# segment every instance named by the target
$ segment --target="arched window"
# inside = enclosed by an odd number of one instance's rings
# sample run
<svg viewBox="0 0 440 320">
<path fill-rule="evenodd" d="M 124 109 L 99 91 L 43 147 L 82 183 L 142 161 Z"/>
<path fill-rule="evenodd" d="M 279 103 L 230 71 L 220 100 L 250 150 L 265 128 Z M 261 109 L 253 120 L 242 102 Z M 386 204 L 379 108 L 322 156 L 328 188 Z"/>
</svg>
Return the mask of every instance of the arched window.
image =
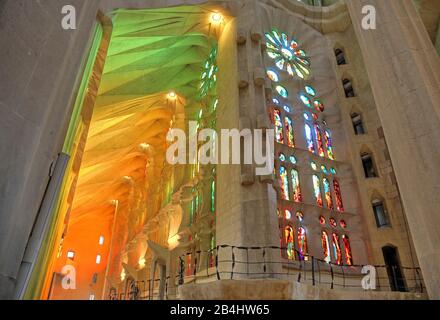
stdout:
<svg viewBox="0 0 440 320">
<path fill-rule="evenodd" d="M 332 242 L 334 255 L 336 264 L 339 265 L 343 264 L 342 263 L 342 254 L 339 241 L 339 236 L 335 233 L 333 233 L 332 236 Z"/>
<path fill-rule="evenodd" d="M 337 179 L 334 179 L 333 181 L 333 185 L 336 201 L 336 207 L 338 211 L 343 212 L 344 210 L 343 202 L 342 200 L 342 196 L 341 192 L 340 185 Z"/>
<path fill-rule="evenodd" d="M 329 130 L 325 130 L 325 136 L 324 134 L 325 140 L 327 151 L 328 158 L 332 160 L 335 160 L 333 149 L 332 141 L 331 136 L 331 134 Z"/>
<path fill-rule="evenodd" d="M 294 133 L 292 120 L 288 117 L 285 117 L 285 123 L 284 121 L 285 126 L 287 141 L 287 145 L 292 148 L 295 147 L 294 137 Z"/>
<path fill-rule="evenodd" d="M 314 125 L 316 141 L 317 146 L 318 154 L 320 157 L 324 157 L 325 155 L 324 150 L 323 141 L 321 133 L 320 126 L 317 124 Z"/>
<path fill-rule="evenodd" d="M 294 246 L 294 232 L 292 227 L 290 226 L 286 226 L 284 230 L 284 238 L 286 247 L 286 251 L 288 259 L 292 259 L 293 260 L 295 256 L 294 251 L 295 253 Z"/>
<path fill-rule="evenodd" d="M 344 246 L 345 256 L 346 260 L 346 264 L 350 266 L 353 265 L 353 261 L 351 249 L 349 237 L 346 235 L 342 235 L 342 238 Z"/>
<path fill-rule="evenodd" d="M 323 178 L 324 193 L 326 201 L 327 208 L 331 210 L 334 210 L 333 202 L 331 192 L 330 184 L 327 178 Z"/>
<path fill-rule="evenodd" d="M 276 141 L 279 143 L 284 143 L 283 130 L 283 128 L 281 114 L 280 110 L 276 109 L 274 111 L 274 117 L 275 135 Z"/>
<path fill-rule="evenodd" d="M 338 48 L 336 48 L 335 51 L 336 60 L 338 65 L 343 65 L 347 64 L 346 62 L 345 55 L 342 49 Z"/>
<path fill-rule="evenodd" d="M 286 200 L 290 200 L 289 194 L 288 177 L 285 167 L 281 166 L 279 170 L 280 178 L 280 183 L 282 199 Z"/>
<path fill-rule="evenodd" d="M 291 220 L 292 215 L 290 211 L 291 210 L 286 209 L 285 212 L 285 217 L 284 215 L 285 219 L 289 220 L 290 218 Z"/>
<path fill-rule="evenodd" d="M 368 153 L 363 153 L 361 156 L 362 163 L 366 179 L 367 178 L 372 178 L 377 177 L 377 175 L 373 159 L 372 154 Z"/>
<path fill-rule="evenodd" d="M 305 131 L 307 146 L 308 150 L 313 153 L 315 152 L 315 146 L 314 146 L 312 130 L 310 126 L 311 125 L 305 124 Z"/>
<path fill-rule="evenodd" d="M 404 292 L 408 291 L 407 289 L 404 273 L 402 270 L 399 257 L 397 248 L 393 246 L 384 246 L 382 250 L 385 262 L 389 279 L 390 286 L 392 291 L 397 291 Z"/>
<path fill-rule="evenodd" d="M 321 236 L 321 240 L 323 252 L 323 260 L 328 263 L 332 262 L 331 261 L 331 256 L 330 251 L 329 240 L 328 235 L 326 231 L 322 231 Z"/>
<path fill-rule="evenodd" d="M 302 201 L 302 197 L 301 193 L 299 177 L 298 171 L 296 169 L 292 169 L 291 172 L 291 176 L 293 195 L 293 200 L 296 202 L 300 202 Z"/>
<path fill-rule="evenodd" d="M 391 226 L 390 225 L 390 221 L 389 220 L 387 211 L 385 206 L 382 200 L 375 198 L 377 199 L 373 199 L 372 203 L 372 207 L 374 212 L 375 218 L 376 223 L 378 228 L 387 227 Z"/>
<path fill-rule="evenodd" d="M 362 117 L 360 114 L 356 113 L 352 113 L 351 116 L 351 118 L 355 134 L 357 135 L 361 135 L 365 134 L 365 131 L 363 123 Z"/>
<path fill-rule="evenodd" d="M 318 176 L 317 175 L 313 175 L 313 183 L 314 193 L 317 205 L 321 207 L 323 206 L 323 202 L 321 192 L 320 184 L 320 180 Z"/>
<path fill-rule="evenodd" d="M 355 97 L 355 94 L 352 83 L 349 79 L 343 79 L 342 84 L 343 82 L 344 91 L 347 98 L 354 97 Z"/>
<path fill-rule="evenodd" d="M 305 255 L 307 255 L 307 238 L 306 231 L 303 227 L 299 227 L 298 230 L 298 244 L 299 258 L 301 261 L 304 260 Z"/>
</svg>

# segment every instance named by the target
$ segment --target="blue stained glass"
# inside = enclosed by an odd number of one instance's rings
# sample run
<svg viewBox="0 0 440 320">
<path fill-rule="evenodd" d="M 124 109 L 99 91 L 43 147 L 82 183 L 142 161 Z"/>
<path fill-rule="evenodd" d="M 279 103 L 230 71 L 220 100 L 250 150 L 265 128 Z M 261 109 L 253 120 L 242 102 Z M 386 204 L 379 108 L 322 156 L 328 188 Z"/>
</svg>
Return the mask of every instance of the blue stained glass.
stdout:
<svg viewBox="0 0 440 320">
<path fill-rule="evenodd" d="M 314 97 L 315 95 L 316 97 L 316 92 L 313 87 L 309 86 L 305 86 L 305 89 L 308 94 Z"/>
</svg>

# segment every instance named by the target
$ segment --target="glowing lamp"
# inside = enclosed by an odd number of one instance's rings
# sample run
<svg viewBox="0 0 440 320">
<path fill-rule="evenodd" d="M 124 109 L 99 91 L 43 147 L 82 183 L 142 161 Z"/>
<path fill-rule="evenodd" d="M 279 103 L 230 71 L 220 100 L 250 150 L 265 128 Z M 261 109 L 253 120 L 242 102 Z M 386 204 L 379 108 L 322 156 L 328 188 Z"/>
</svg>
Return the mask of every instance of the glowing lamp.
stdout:
<svg viewBox="0 0 440 320">
<path fill-rule="evenodd" d="M 173 91 L 172 91 L 168 93 L 167 97 L 172 100 L 175 100 L 177 98 L 177 94 Z"/>
<path fill-rule="evenodd" d="M 216 12 L 217 13 L 213 13 L 211 17 L 211 21 L 214 23 L 218 23 L 222 22 L 223 18 L 223 17 L 220 13 Z"/>
</svg>

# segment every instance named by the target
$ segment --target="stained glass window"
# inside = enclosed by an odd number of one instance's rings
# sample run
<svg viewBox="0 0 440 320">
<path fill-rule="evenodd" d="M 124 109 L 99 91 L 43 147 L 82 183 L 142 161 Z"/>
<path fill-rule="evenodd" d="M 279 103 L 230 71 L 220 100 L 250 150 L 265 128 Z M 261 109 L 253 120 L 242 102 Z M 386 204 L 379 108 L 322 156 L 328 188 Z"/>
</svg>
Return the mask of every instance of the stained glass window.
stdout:
<svg viewBox="0 0 440 320">
<path fill-rule="evenodd" d="M 300 202 L 302 201 L 302 197 L 300 187 L 299 175 L 297 170 L 296 169 L 292 169 L 291 172 L 292 183 L 293 193 L 293 200 L 296 202 Z"/>
<path fill-rule="evenodd" d="M 328 209 L 333 210 L 334 210 L 333 202 L 331 193 L 331 189 L 329 181 L 325 178 L 323 178 L 324 194 L 325 194 L 326 204 Z"/>
<path fill-rule="evenodd" d="M 341 265 L 342 263 L 342 254 L 339 241 L 339 236 L 335 233 L 333 233 L 332 236 L 332 240 L 333 250 L 334 256 L 336 261 L 335 261 L 337 265 Z"/>
<path fill-rule="evenodd" d="M 344 210 L 342 199 L 341 191 L 340 186 L 338 180 L 334 179 L 333 181 L 333 185 L 336 201 L 336 207 L 338 211 L 343 212 Z"/>
<path fill-rule="evenodd" d="M 291 107 L 287 106 L 289 105 L 284 105 L 283 107 L 286 112 L 291 113 Z"/>
<path fill-rule="evenodd" d="M 327 174 L 328 173 L 327 168 L 325 165 L 321 165 L 321 171 L 325 174 Z"/>
<path fill-rule="evenodd" d="M 330 170 L 330 172 L 334 175 L 336 175 L 337 172 L 336 172 L 335 168 L 332 167 Z"/>
<path fill-rule="evenodd" d="M 320 129 L 320 126 L 317 124 L 314 125 L 316 139 L 318 154 L 320 157 L 324 157 L 325 155 L 323 143 L 322 137 Z"/>
<path fill-rule="evenodd" d="M 309 59 L 304 51 L 300 49 L 298 44 L 294 39 L 290 40 L 288 36 L 284 33 L 280 33 L 278 30 L 274 29 L 269 33 L 265 33 L 267 53 L 270 58 L 274 59 L 277 67 L 281 70 L 286 70 L 291 76 L 295 75 L 302 79 L 303 79 L 310 75 L 310 63 Z"/>
<path fill-rule="evenodd" d="M 287 159 L 286 158 L 284 154 L 285 153 L 280 153 L 279 156 L 279 160 L 283 162 Z"/>
<path fill-rule="evenodd" d="M 326 220 L 325 217 L 321 216 L 319 217 L 319 221 L 321 225 L 325 225 L 326 224 Z"/>
<path fill-rule="evenodd" d="M 287 209 L 285 211 L 285 218 L 287 219 L 291 219 L 292 215 L 290 211 Z"/>
<path fill-rule="evenodd" d="M 338 227 L 337 226 L 336 220 L 334 218 L 330 218 L 329 221 L 330 226 L 334 228 Z"/>
<path fill-rule="evenodd" d="M 312 169 L 315 171 L 317 170 L 317 164 L 316 163 L 312 161 L 310 164 Z"/>
<path fill-rule="evenodd" d="M 266 71 L 268 72 L 266 72 L 269 79 L 274 82 L 278 82 L 279 80 L 279 75 L 274 71 L 270 69 L 268 70 Z"/>
<path fill-rule="evenodd" d="M 308 94 L 313 97 L 316 95 L 316 92 L 314 88 L 310 86 L 306 85 L 308 86 L 305 86 L 305 89 L 307 93 Z"/>
<path fill-rule="evenodd" d="M 331 262 L 331 258 L 329 242 L 328 235 L 326 231 L 322 231 L 321 236 L 321 240 L 323 252 L 323 257 L 325 262 L 329 263 Z"/>
<path fill-rule="evenodd" d="M 297 164 L 297 160 L 295 156 L 291 155 L 289 158 L 290 162 L 293 164 Z"/>
<path fill-rule="evenodd" d="M 307 238 L 306 231 L 303 227 L 299 227 L 298 230 L 298 246 L 299 256 L 299 260 L 304 260 L 304 256 L 307 255 Z"/>
<path fill-rule="evenodd" d="M 305 112 L 303 115 L 305 119 L 306 120 L 310 120 L 310 118 L 309 114 Z"/>
<path fill-rule="evenodd" d="M 290 226 L 286 226 L 284 232 L 285 242 L 288 259 L 294 259 L 295 255 L 294 254 L 294 235 L 293 228 Z"/>
<path fill-rule="evenodd" d="M 300 99 L 305 106 L 309 108 L 311 108 L 311 102 L 309 98 L 304 94 L 300 94 Z"/>
<path fill-rule="evenodd" d="M 289 194 L 288 179 L 287 172 L 285 168 L 286 167 L 281 166 L 279 170 L 280 174 L 280 178 L 281 194 L 283 199 L 286 200 L 290 200 Z"/>
<path fill-rule="evenodd" d="M 288 92 L 286 88 L 282 86 L 279 85 L 275 87 L 275 89 L 280 96 L 284 98 L 287 98 L 288 96 Z"/>
<path fill-rule="evenodd" d="M 276 98 L 273 98 L 272 101 L 273 103 L 278 105 L 279 103 L 280 105 L 280 101 Z"/>
<path fill-rule="evenodd" d="M 274 112 L 274 117 L 275 133 L 276 141 L 279 143 L 283 143 L 284 141 L 283 132 L 283 128 L 281 116 L 281 112 L 277 109 L 275 109 Z"/>
<path fill-rule="evenodd" d="M 215 212 L 215 191 L 216 187 L 215 185 L 215 181 L 214 179 L 211 183 L 211 212 Z"/>
<path fill-rule="evenodd" d="M 211 52 L 203 67 L 200 86 L 200 99 L 206 96 L 211 88 L 213 88 L 217 80 L 218 67 L 216 63 L 217 55 L 217 47 L 214 47 Z"/>
<path fill-rule="evenodd" d="M 315 107 L 317 111 L 323 112 L 325 109 L 324 105 L 321 100 L 317 99 L 315 100 L 314 100 L 313 104 Z"/>
<path fill-rule="evenodd" d="M 329 131 L 330 130 L 325 130 L 325 141 L 327 148 L 327 154 L 329 158 L 333 160 L 335 159 L 334 156 L 332 142 L 331 135 Z"/>
<path fill-rule="evenodd" d="M 297 211 L 296 214 L 297 219 L 301 222 L 302 222 L 304 218 L 304 214 L 300 211 Z"/>
<path fill-rule="evenodd" d="M 307 146 L 308 150 L 313 153 L 315 152 L 315 149 L 313 139 L 312 130 L 310 126 L 311 125 L 305 124 L 305 131 Z"/>
<path fill-rule="evenodd" d="M 286 131 L 287 143 L 289 147 L 295 147 L 294 136 L 294 132 L 292 120 L 289 117 L 285 117 L 285 127 Z"/>
<path fill-rule="evenodd" d="M 320 184 L 320 180 L 318 176 L 317 175 L 313 175 L 313 181 L 314 193 L 317 205 L 322 207 L 323 205 L 322 197 L 321 193 Z"/>
<path fill-rule="evenodd" d="M 348 226 L 347 225 L 345 221 L 346 220 L 341 220 L 340 222 L 340 226 L 344 229 Z"/>
<path fill-rule="evenodd" d="M 353 261 L 351 249 L 349 238 L 347 235 L 342 235 L 343 243 L 344 244 L 345 256 L 347 265 L 353 265 Z"/>
</svg>

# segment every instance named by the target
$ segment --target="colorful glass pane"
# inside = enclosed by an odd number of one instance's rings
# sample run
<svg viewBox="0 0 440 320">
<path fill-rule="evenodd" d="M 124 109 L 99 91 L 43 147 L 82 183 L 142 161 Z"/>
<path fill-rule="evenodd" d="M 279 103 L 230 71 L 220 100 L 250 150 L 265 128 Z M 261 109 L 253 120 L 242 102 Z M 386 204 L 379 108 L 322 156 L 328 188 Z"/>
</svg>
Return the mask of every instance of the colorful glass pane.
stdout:
<svg viewBox="0 0 440 320">
<path fill-rule="evenodd" d="M 291 113 L 291 107 L 287 105 L 284 105 L 283 108 L 286 112 Z"/>
<path fill-rule="evenodd" d="M 287 219 L 291 219 L 292 215 L 290 211 L 286 209 L 285 212 L 285 218 Z"/>
<path fill-rule="evenodd" d="M 268 56 L 272 59 L 274 59 L 277 66 L 280 70 L 286 70 L 292 76 L 297 76 L 302 79 L 310 75 L 310 62 L 304 50 L 298 49 L 298 43 L 294 40 L 289 41 L 289 37 L 284 33 L 280 33 L 278 30 L 274 29 L 269 33 L 265 33 L 266 43 L 266 49 Z"/>
<path fill-rule="evenodd" d="M 353 261 L 351 249 L 349 238 L 347 235 L 342 235 L 343 243 L 344 244 L 345 256 L 347 265 L 353 265 Z"/>
<path fill-rule="evenodd" d="M 344 229 L 348 226 L 347 225 L 345 221 L 346 220 L 341 220 L 340 222 L 340 226 Z"/>
<path fill-rule="evenodd" d="M 319 217 L 319 221 L 321 225 L 325 225 L 326 224 L 326 220 L 325 217 L 321 216 Z"/>
<path fill-rule="evenodd" d="M 336 207 L 338 211 L 343 212 L 344 210 L 342 198 L 340 186 L 338 180 L 334 179 L 333 181 L 333 185 L 336 201 Z"/>
<path fill-rule="evenodd" d="M 305 120 L 310 120 L 310 117 L 308 113 L 304 113 L 303 115 Z"/>
<path fill-rule="evenodd" d="M 215 212 L 215 198 L 216 188 L 215 181 L 214 179 L 211 183 L 211 212 Z"/>
<path fill-rule="evenodd" d="M 303 261 L 306 254 L 307 256 L 307 238 L 306 231 L 303 227 L 299 227 L 298 230 L 298 246 L 299 256 L 299 260 Z"/>
<path fill-rule="evenodd" d="M 305 89 L 307 93 L 308 94 L 313 97 L 316 95 L 316 92 L 314 88 L 310 86 L 305 86 Z"/>
<path fill-rule="evenodd" d="M 336 261 L 335 261 L 337 265 L 341 265 L 342 263 L 342 254 L 339 241 L 339 236 L 335 233 L 333 233 L 332 236 L 333 251 L 334 255 Z"/>
<path fill-rule="evenodd" d="M 283 143 L 284 141 L 283 132 L 283 128 L 281 116 L 281 112 L 277 109 L 275 109 L 274 112 L 274 117 L 275 135 L 276 141 L 279 143 Z"/>
<path fill-rule="evenodd" d="M 295 156 L 291 155 L 289 158 L 290 162 L 293 164 L 297 164 L 297 160 Z"/>
<path fill-rule="evenodd" d="M 279 170 L 280 176 L 280 181 L 281 193 L 282 199 L 286 200 L 290 200 L 289 194 L 288 179 L 287 172 L 285 168 L 286 167 L 281 166 Z"/>
<path fill-rule="evenodd" d="M 317 169 L 317 164 L 316 163 L 312 161 L 310 164 L 312 169 L 316 171 Z"/>
<path fill-rule="evenodd" d="M 296 202 L 300 202 L 302 201 L 302 197 L 300 187 L 299 175 L 297 170 L 296 169 L 292 169 L 291 172 L 292 183 L 293 195 L 293 200 Z"/>
<path fill-rule="evenodd" d="M 325 174 L 327 174 L 328 173 L 327 168 L 325 165 L 321 165 L 321 171 Z"/>
<path fill-rule="evenodd" d="M 279 156 L 279 160 L 281 161 L 285 161 L 286 159 L 285 155 L 283 154 L 285 153 L 280 153 Z"/>
<path fill-rule="evenodd" d="M 294 136 L 294 132 L 292 120 L 288 117 L 285 117 L 285 126 L 287 141 L 287 145 L 290 147 L 295 147 Z"/>
<path fill-rule="evenodd" d="M 266 71 L 266 73 L 269 79 L 274 82 L 278 82 L 279 80 L 279 75 L 274 71 L 270 69 Z"/>
<path fill-rule="evenodd" d="M 324 157 L 325 155 L 323 142 L 321 133 L 320 128 L 321 127 L 317 124 L 314 125 L 316 139 L 318 154 L 320 157 Z"/>
<path fill-rule="evenodd" d="M 325 130 L 325 141 L 327 148 L 327 154 L 330 159 L 335 160 L 334 154 L 333 151 L 332 141 L 330 132 L 327 130 Z"/>
<path fill-rule="evenodd" d="M 320 184 L 320 180 L 318 176 L 317 175 L 313 175 L 313 181 L 314 193 L 317 205 L 321 207 L 323 206 L 323 202 L 321 192 Z"/>
<path fill-rule="evenodd" d="M 333 210 L 334 210 L 333 202 L 331 193 L 331 189 L 329 181 L 325 178 L 323 178 L 324 194 L 325 194 L 326 204 L 328 209 Z"/>
<path fill-rule="evenodd" d="M 317 110 L 321 112 L 323 112 L 325 109 L 324 105 L 320 100 L 316 99 L 317 100 L 314 100 L 313 104 L 316 109 Z"/>
<path fill-rule="evenodd" d="M 273 98 L 272 101 L 273 103 L 279 105 L 277 104 L 281 104 L 280 103 L 279 99 L 275 98 Z"/>
<path fill-rule="evenodd" d="M 275 87 L 275 89 L 280 96 L 284 98 L 287 98 L 288 97 L 288 93 L 287 89 L 282 86 L 279 85 Z"/>
<path fill-rule="evenodd" d="M 301 211 L 297 211 L 296 214 L 297 219 L 301 222 L 303 221 L 304 217 L 303 213 Z"/>
<path fill-rule="evenodd" d="M 334 228 L 338 227 L 337 226 L 336 220 L 334 218 L 330 218 L 329 221 L 330 226 Z"/>
<path fill-rule="evenodd" d="M 301 101 L 306 107 L 311 108 L 311 102 L 309 98 L 303 93 L 301 95 L 300 93 L 300 97 L 299 95 Z"/>
<path fill-rule="evenodd" d="M 329 242 L 328 235 L 326 231 L 322 231 L 321 236 L 321 241 L 323 252 L 323 260 L 328 263 L 332 262 L 331 261 L 331 258 Z"/>
<path fill-rule="evenodd" d="M 294 259 L 295 255 L 294 254 L 294 235 L 293 228 L 290 226 L 286 226 L 284 232 L 284 237 L 286 248 L 287 255 L 288 259 Z"/>
<path fill-rule="evenodd" d="M 313 140 L 312 130 L 310 126 L 311 125 L 305 124 L 305 131 L 307 147 L 309 151 L 313 153 L 315 152 L 315 148 Z"/>
<path fill-rule="evenodd" d="M 333 175 L 337 175 L 335 174 L 337 173 L 335 168 L 332 167 L 330 170 L 330 171 Z"/>
<path fill-rule="evenodd" d="M 213 47 L 208 58 L 205 62 L 203 68 L 200 85 L 199 98 L 204 98 L 208 93 L 214 86 L 216 84 L 217 78 L 218 67 L 216 62 L 217 56 L 217 47 Z"/>
</svg>

